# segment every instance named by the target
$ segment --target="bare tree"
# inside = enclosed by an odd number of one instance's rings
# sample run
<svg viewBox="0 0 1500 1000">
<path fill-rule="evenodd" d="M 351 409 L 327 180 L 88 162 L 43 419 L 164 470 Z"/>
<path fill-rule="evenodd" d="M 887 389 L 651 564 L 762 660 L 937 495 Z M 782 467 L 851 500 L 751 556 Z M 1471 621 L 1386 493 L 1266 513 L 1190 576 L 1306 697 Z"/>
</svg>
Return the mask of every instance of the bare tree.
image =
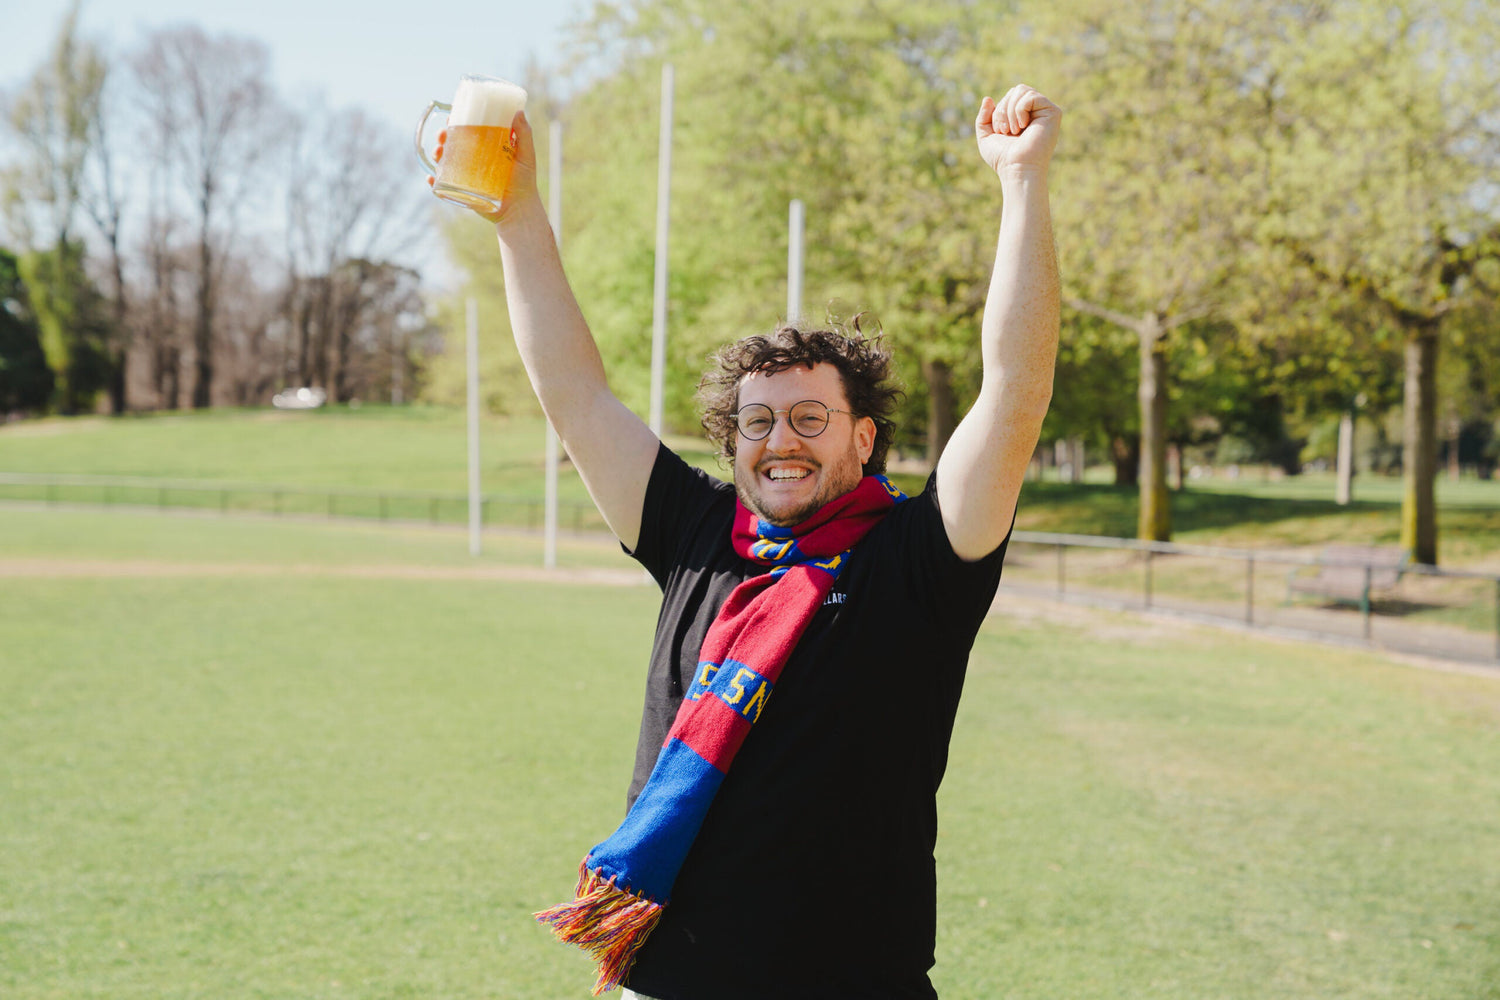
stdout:
<svg viewBox="0 0 1500 1000">
<path fill-rule="evenodd" d="M 77 31 L 78 6 L 76 0 L 64 17 L 48 60 L 39 66 L 21 92 L 7 105 L 9 123 L 24 149 L 22 161 L 6 170 L 4 180 L 6 220 L 18 240 L 31 249 L 62 247 L 71 241 L 77 216 L 90 140 L 90 132 L 104 78 L 103 60 L 95 47 L 79 38 Z"/>
<path fill-rule="evenodd" d="M 88 144 L 80 201 L 104 242 L 110 279 L 111 303 L 110 337 L 107 347 L 110 371 L 108 388 L 112 412 L 118 415 L 126 411 L 128 399 L 126 369 L 132 339 L 122 237 L 122 222 L 129 185 L 120 174 L 118 153 L 120 110 L 119 77 L 110 65 L 101 60 L 98 98 L 88 124 Z"/>
<path fill-rule="evenodd" d="M 330 112 L 319 107 L 300 123 L 297 141 L 292 145 L 287 194 L 285 325 L 294 338 L 288 346 L 288 376 L 303 384 L 322 385 L 336 401 L 349 400 L 359 379 L 350 370 L 360 352 L 356 333 L 376 303 L 389 297 L 386 287 L 391 265 L 382 263 L 410 248 L 423 233 L 425 203 L 414 195 L 403 142 L 356 108 Z"/>
<path fill-rule="evenodd" d="M 182 345 L 188 324 L 183 304 L 192 294 L 185 286 L 191 279 L 193 267 L 180 237 L 176 217 L 165 209 L 162 189 L 166 184 L 159 166 L 152 169 L 144 238 L 139 254 L 145 261 L 145 281 L 139 301 L 143 304 L 136 314 L 138 326 L 135 342 L 145 355 L 148 388 L 157 407 L 171 409 L 181 408 Z"/>
<path fill-rule="evenodd" d="M 240 406 L 254 405 L 269 399 L 279 385 L 282 354 L 277 343 L 282 332 L 278 323 L 280 307 L 278 288 L 265 286 L 267 275 L 260 263 L 270 257 L 256 241 L 239 241 L 232 247 L 221 248 L 220 257 L 224 282 L 219 299 L 218 315 L 219 383 L 216 393 L 220 401 Z"/>
<path fill-rule="evenodd" d="M 265 153 L 274 101 L 268 80 L 270 55 L 262 43 L 230 36 L 210 37 L 196 26 L 163 30 L 150 37 L 132 61 L 158 152 L 169 158 L 183 182 L 195 225 L 196 281 L 192 339 L 193 367 L 192 406 L 205 407 L 211 405 L 215 375 L 215 321 L 222 266 L 217 247 L 234 242 L 239 211 L 250 195 Z"/>
</svg>

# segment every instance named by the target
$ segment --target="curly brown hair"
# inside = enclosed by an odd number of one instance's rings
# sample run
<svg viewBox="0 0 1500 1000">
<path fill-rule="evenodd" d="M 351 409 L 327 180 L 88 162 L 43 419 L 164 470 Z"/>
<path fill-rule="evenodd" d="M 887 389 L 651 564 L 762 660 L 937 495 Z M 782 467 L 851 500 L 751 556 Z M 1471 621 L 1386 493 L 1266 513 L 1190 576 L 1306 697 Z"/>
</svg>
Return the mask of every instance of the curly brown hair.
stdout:
<svg viewBox="0 0 1500 1000">
<path fill-rule="evenodd" d="M 903 392 L 893 381 L 891 355 L 883 346 L 878 324 L 873 335 L 865 335 L 858 315 L 846 323 L 835 323 L 831 329 L 803 330 L 784 323 L 768 335 L 753 335 L 722 347 L 711 357 L 715 363 L 702 377 L 697 392 L 704 428 L 722 458 L 733 461 L 737 437 L 736 412 L 741 381 L 753 372 L 778 373 L 799 365 L 832 364 L 838 371 L 851 411 L 858 417 L 870 417 L 877 427 L 874 447 L 863 467 L 863 475 L 883 474 L 896 425 L 891 416 Z"/>
</svg>

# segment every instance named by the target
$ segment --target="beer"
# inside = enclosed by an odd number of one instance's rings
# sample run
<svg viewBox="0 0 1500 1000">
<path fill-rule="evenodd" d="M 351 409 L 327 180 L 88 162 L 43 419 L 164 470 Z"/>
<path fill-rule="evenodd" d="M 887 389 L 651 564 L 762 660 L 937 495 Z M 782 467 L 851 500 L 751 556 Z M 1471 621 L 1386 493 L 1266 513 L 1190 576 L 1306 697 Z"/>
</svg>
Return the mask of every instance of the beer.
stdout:
<svg viewBox="0 0 1500 1000">
<path fill-rule="evenodd" d="M 457 125 L 449 123 L 435 188 L 441 197 L 446 190 L 456 189 L 486 196 L 498 203 L 505 192 L 514 162 L 509 126 L 475 125 Z"/>
<path fill-rule="evenodd" d="M 524 108 L 526 93 L 522 88 L 502 80 L 466 74 L 461 80 L 451 106 L 433 102 L 419 124 L 417 135 L 418 155 L 435 175 L 434 192 L 438 197 L 487 213 L 498 210 L 510 179 L 515 157 L 515 149 L 511 123 L 516 113 Z M 448 111 L 447 133 L 441 161 L 434 166 L 422 146 L 422 135 L 427 117 L 435 107 Z"/>
</svg>

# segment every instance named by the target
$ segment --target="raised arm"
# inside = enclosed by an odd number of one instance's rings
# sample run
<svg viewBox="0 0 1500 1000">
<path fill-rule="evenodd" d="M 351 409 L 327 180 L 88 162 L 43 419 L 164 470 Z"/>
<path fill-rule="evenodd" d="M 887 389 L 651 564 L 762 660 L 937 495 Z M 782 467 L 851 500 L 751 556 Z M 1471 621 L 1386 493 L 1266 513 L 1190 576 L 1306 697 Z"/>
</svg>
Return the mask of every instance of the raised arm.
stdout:
<svg viewBox="0 0 1500 1000">
<path fill-rule="evenodd" d="M 531 129 L 523 113 L 518 113 L 513 125 L 518 144 L 516 165 L 496 224 L 510 318 L 517 347 L 536 394 L 606 522 L 626 548 L 635 549 L 639 538 L 645 493 L 659 445 L 656 435 L 611 392 L 597 346 L 566 279 L 552 230 L 536 187 L 536 159 Z"/>
<path fill-rule="evenodd" d="M 997 104 L 985 96 L 975 126 L 980 155 L 999 177 L 1003 202 L 997 249 L 981 330 L 983 373 L 979 397 L 954 432 L 938 463 L 938 497 L 948 538 L 957 555 L 974 561 L 995 550 L 1010 528 L 1025 471 L 1036 446 L 1051 395 L 1059 325 L 1059 282 L 1048 201 L 1047 172 L 1060 130 L 1061 109 L 1030 87 L 1016 86 Z"/>
</svg>

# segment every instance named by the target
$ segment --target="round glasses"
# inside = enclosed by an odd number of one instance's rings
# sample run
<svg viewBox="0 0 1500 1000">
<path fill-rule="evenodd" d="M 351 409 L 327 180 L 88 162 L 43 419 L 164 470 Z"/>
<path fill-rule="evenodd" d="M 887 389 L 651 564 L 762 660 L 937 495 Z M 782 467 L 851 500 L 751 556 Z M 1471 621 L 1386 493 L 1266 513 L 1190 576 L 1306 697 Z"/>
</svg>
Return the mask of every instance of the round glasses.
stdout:
<svg viewBox="0 0 1500 1000">
<path fill-rule="evenodd" d="M 830 408 L 818 400 L 803 400 L 786 409 L 773 409 L 767 405 L 758 403 L 748 404 L 733 413 L 740 434 L 748 440 L 757 441 L 768 437 L 773 430 L 777 414 L 786 414 L 789 424 L 797 435 L 806 438 L 818 437 L 827 428 L 830 413 L 846 413 L 853 415 L 852 411 Z"/>
</svg>

